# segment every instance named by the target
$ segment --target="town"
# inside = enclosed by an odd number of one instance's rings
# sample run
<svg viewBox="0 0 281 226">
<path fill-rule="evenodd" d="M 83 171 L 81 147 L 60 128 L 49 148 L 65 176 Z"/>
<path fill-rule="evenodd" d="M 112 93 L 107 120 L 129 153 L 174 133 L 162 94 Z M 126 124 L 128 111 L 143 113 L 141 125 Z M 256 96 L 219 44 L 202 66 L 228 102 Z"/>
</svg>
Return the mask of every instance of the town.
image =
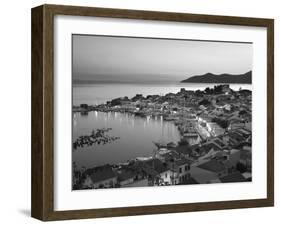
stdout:
<svg viewBox="0 0 281 226">
<path fill-rule="evenodd" d="M 145 158 L 138 157 L 127 162 L 115 164 L 107 164 L 86 169 L 77 167 L 73 162 L 73 190 L 105 188 L 133 187 L 179 185 L 237 182 L 250 182 L 252 178 L 252 133 L 251 129 L 252 117 L 252 94 L 250 90 L 241 89 L 237 91 L 232 90 L 229 85 L 225 84 L 202 90 L 191 91 L 181 88 L 178 93 L 169 93 L 165 95 L 151 95 L 145 96 L 138 94 L 132 98 L 124 97 L 117 98 L 100 105 L 92 105 L 82 104 L 78 106 L 73 106 L 73 111 L 86 115 L 91 111 L 131 113 L 136 117 L 160 117 L 164 120 L 173 122 L 181 135 L 179 143 L 169 142 L 155 142 L 155 149 L 152 156 Z"/>
</svg>

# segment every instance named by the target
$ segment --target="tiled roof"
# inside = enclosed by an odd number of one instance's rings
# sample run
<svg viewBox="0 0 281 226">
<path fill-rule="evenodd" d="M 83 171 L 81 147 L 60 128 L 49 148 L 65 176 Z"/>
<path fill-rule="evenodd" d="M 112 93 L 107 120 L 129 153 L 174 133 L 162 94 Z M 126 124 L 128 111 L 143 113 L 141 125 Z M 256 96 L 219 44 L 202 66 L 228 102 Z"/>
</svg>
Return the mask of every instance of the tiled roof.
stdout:
<svg viewBox="0 0 281 226">
<path fill-rule="evenodd" d="M 218 173 L 226 169 L 223 163 L 222 163 L 218 161 L 213 159 L 200 165 L 198 165 L 198 167 L 203 169 L 217 173 Z"/>
<path fill-rule="evenodd" d="M 161 155 L 164 159 L 165 157 L 166 162 L 167 161 L 174 159 L 178 159 L 180 157 L 178 152 L 172 151 L 165 153 Z"/>
<path fill-rule="evenodd" d="M 187 165 L 185 164 L 189 164 L 192 162 L 190 160 L 184 159 L 179 159 L 175 161 L 175 164 L 178 166 Z"/>
<path fill-rule="evenodd" d="M 242 175 L 240 172 L 237 172 L 223 177 L 219 179 L 222 181 L 221 182 L 225 183 L 230 182 L 245 182 L 246 180 Z"/>
<path fill-rule="evenodd" d="M 97 167 L 95 168 L 89 169 L 85 172 L 91 179 L 93 183 L 95 183 L 110 179 L 116 177 L 116 175 L 110 166 L 106 165 L 104 166 Z"/>
<path fill-rule="evenodd" d="M 189 154 L 193 151 L 192 150 L 189 145 L 179 145 L 175 148 L 175 152 L 176 150 L 177 152 L 185 155 L 185 154 Z"/>
<path fill-rule="evenodd" d="M 136 175 L 137 174 L 132 171 L 127 170 L 123 170 L 119 173 L 118 174 L 118 178 L 121 182 L 122 181 L 133 178 L 136 176 Z"/>
<path fill-rule="evenodd" d="M 170 169 L 167 166 L 158 159 L 150 159 L 152 160 L 145 161 L 145 163 L 147 166 L 155 171 L 160 174 L 161 173 L 168 171 Z"/>
</svg>

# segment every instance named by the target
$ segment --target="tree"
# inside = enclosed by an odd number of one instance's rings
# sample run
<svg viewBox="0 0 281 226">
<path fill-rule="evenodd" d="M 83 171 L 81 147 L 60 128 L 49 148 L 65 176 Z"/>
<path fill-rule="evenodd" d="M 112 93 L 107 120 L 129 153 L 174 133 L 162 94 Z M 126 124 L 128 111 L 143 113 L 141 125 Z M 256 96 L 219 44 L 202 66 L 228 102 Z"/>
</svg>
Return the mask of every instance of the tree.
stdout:
<svg viewBox="0 0 281 226">
<path fill-rule="evenodd" d="M 213 118 L 212 121 L 213 122 L 217 123 L 218 125 L 224 129 L 225 129 L 229 126 L 229 122 L 226 120 L 218 118 Z"/>
<path fill-rule="evenodd" d="M 204 99 L 197 104 L 207 106 L 211 104 L 211 102 L 206 99 Z"/>
<path fill-rule="evenodd" d="M 214 93 L 214 89 L 212 88 L 207 87 L 204 91 L 206 94 L 213 94 Z"/>
<path fill-rule="evenodd" d="M 196 96 L 201 97 L 205 94 L 201 91 L 199 90 L 196 90 L 195 93 Z"/>
<path fill-rule="evenodd" d="M 178 145 L 180 146 L 189 145 L 189 142 L 185 139 L 180 139 L 182 140 L 178 141 Z"/>
<path fill-rule="evenodd" d="M 239 162 L 238 162 L 236 166 L 236 169 L 241 173 L 243 173 L 247 171 L 247 167 L 243 164 Z"/>
<path fill-rule="evenodd" d="M 247 111 L 243 110 L 242 109 L 239 113 L 239 115 L 243 115 L 247 113 Z"/>
<path fill-rule="evenodd" d="M 217 85 L 219 86 L 215 86 L 214 89 L 214 93 L 218 94 L 222 93 L 222 87 L 224 86 L 220 85 Z"/>
<path fill-rule="evenodd" d="M 112 106 L 121 105 L 121 99 L 120 98 L 116 98 L 116 99 L 111 100 L 111 104 Z"/>
</svg>

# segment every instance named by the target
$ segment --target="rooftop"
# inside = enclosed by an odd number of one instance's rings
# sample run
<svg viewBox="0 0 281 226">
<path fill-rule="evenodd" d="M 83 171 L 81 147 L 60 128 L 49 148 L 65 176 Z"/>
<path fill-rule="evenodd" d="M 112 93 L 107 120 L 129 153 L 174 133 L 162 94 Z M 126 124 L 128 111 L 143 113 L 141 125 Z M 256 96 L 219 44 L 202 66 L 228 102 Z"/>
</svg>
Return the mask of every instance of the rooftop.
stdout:
<svg viewBox="0 0 281 226">
<path fill-rule="evenodd" d="M 217 173 L 218 173 L 226 169 L 223 163 L 220 162 L 214 159 L 211 160 L 203 163 L 203 164 L 197 166 L 202 169 L 203 169 Z"/>
<path fill-rule="evenodd" d="M 178 145 L 175 149 L 175 151 L 181 154 L 185 154 L 183 155 L 189 154 L 193 151 L 192 150 L 189 145 Z"/>
<path fill-rule="evenodd" d="M 105 166 L 101 166 L 89 169 L 86 170 L 85 173 L 87 175 L 91 178 L 92 182 L 95 183 L 99 182 L 113 178 L 117 177 L 116 176 L 115 172 L 112 170 L 111 166 L 107 165 L 103 165 Z"/>
<path fill-rule="evenodd" d="M 163 163 L 158 159 L 151 159 L 146 161 L 145 160 L 145 165 L 146 165 L 150 168 L 157 172 L 159 174 L 165 172 L 169 170 L 168 166 L 164 163 Z"/>
<path fill-rule="evenodd" d="M 185 164 L 189 164 L 193 163 L 189 160 L 185 159 L 182 158 L 182 159 L 175 160 L 175 164 L 178 166 L 187 165 Z"/>
<path fill-rule="evenodd" d="M 223 177 L 219 179 L 222 181 L 221 182 L 225 183 L 232 182 L 245 182 L 246 180 L 240 172 L 237 172 Z"/>
<path fill-rule="evenodd" d="M 124 181 L 128 179 L 134 178 L 136 175 L 136 173 L 132 171 L 128 170 L 123 170 L 120 172 L 118 172 L 118 178 L 120 181 Z"/>
</svg>

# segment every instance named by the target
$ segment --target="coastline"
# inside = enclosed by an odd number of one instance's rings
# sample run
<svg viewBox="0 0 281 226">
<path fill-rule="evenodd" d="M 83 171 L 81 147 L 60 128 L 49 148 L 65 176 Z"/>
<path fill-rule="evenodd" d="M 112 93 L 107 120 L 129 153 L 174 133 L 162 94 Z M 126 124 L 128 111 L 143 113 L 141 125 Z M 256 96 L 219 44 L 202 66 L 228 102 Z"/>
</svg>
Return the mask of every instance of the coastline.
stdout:
<svg viewBox="0 0 281 226">
<path fill-rule="evenodd" d="M 129 99 L 140 93 L 145 96 L 150 95 L 165 95 L 170 92 L 173 93 L 177 93 L 182 88 L 192 91 L 200 90 L 203 91 L 206 87 L 213 88 L 214 86 L 220 84 L 198 83 L 179 83 L 181 82 L 171 83 L 163 82 L 161 83 L 142 84 L 140 83 L 119 83 L 115 84 L 109 83 L 101 83 L 79 84 L 73 84 L 73 105 L 79 106 L 79 105 L 84 103 L 90 105 L 99 105 L 118 97 L 122 97 L 127 96 Z M 238 91 L 240 88 L 245 89 L 251 89 L 251 85 L 247 84 L 230 84 L 230 88 L 235 91 Z"/>
<path fill-rule="evenodd" d="M 202 106 L 204 109 L 204 105 L 199 105 L 195 104 L 186 108 L 186 106 L 182 106 L 182 112 L 171 113 L 171 111 L 165 111 L 157 109 L 152 110 L 148 107 L 144 107 L 140 110 L 135 104 L 127 103 L 131 100 L 127 97 L 120 97 L 99 105 L 92 105 L 82 104 L 79 106 L 73 106 L 73 112 L 75 113 L 79 112 L 83 115 L 87 115 L 91 111 L 96 112 L 115 112 L 132 115 L 136 117 L 148 118 L 161 117 L 162 121 L 172 122 L 176 127 L 179 133 L 180 137 L 180 141 L 183 139 L 186 129 L 187 120 L 190 124 L 188 129 L 192 131 L 191 136 L 197 133 L 201 142 L 212 136 L 208 131 L 200 126 L 198 122 L 198 117 L 195 112 L 190 109 L 197 109 L 195 110 L 201 112 L 204 110 L 199 108 Z M 182 87 L 179 93 L 169 93 L 165 95 L 149 95 L 145 97 L 141 94 L 136 95 L 136 101 L 143 100 L 149 96 L 153 97 L 154 102 L 158 98 L 165 98 L 161 101 L 163 106 L 169 97 L 166 96 L 181 97 L 183 95 L 196 96 L 197 94 L 200 100 L 204 97 L 204 91 L 200 90 L 186 90 Z M 223 94 L 227 95 L 232 92 L 232 94 L 239 92 L 231 89 L 229 84 L 225 84 L 221 85 L 217 85 L 217 87 L 225 87 L 226 89 L 224 92 L 216 94 L 210 95 L 210 96 Z M 120 104 L 115 105 L 110 104 L 115 100 L 120 100 Z M 189 113 L 186 115 L 186 109 Z"/>
<path fill-rule="evenodd" d="M 128 167 L 132 164 L 143 162 L 144 163 L 152 161 L 160 160 L 167 164 L 166 160 L 162 160 L 162 155 L 177 153 L 179 160 L 188 162 L 189 166 L 196 166 L 206 158 L 211 154 L 208 153 L 218 149 L 225 155 L 227 155 L 240 146 L 251 146 L 251 142 L 248 141 L 251 130 L 251 90 L 232 90 L 227 83 L 226 85 L 218 85 L 213 88 L 206 87 L 204 90 L 188 90 L 181 88 L 179 92 L 175 93 L 170 92 L 164 95 L 148 95 L 138 94 L 130 98 L 126 96 L 112 99 L 102 104 L 95 105 L 81 104 L 78 106 L 73 106 L 73 113 L 80 112 L 81 115 L 86 115 L 90 112 L 117 112 L 123 114 L 129 114 L 135 117 L 148 118 L 161 117 L 162 121 L 172 122 L 179 132 L 180 138 L 178 143 L 168 142 L 163 143 L 153 142 L 157 148 L 150 156 L 143 157 L 137 156 L 124 162 L 113 164 L 98 165 L 90 170 L 102 169 L 107 170 L 109 169 L 118 172 L 124 168 Z M 232 143 L 228 143 L 227 139 L 238 129 L 242 129 L 244 135 L 242 140 Z M 241 118 L 232 121 L 233 116 L 239 114 Z M 207 146 L 209 151 L 205 151 Z"/>
</svg>

